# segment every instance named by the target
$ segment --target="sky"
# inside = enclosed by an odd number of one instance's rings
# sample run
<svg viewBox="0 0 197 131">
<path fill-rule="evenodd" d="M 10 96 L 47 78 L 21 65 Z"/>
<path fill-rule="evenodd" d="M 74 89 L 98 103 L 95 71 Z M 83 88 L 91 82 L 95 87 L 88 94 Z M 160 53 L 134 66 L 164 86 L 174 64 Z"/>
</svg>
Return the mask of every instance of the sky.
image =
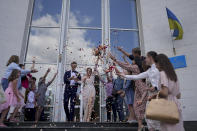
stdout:
<svg viewBox="0 0 197 131">
<path fill-rule="evenodd" d="M 87 66 L 92 64 L 95 62 L 95 58 L 92 54 L 92 49 L 96 47 L 100 44 L 101 40 L 101 30 L 83 30 L 69 29 L 68 34 L 68 41 L 67 46 L 65 49 L 67 53 L 66 57 L 67 63 L 69 63 L 74 60 Z M 31 33 L 29 40 L 29 45 L 27 55 L 27 61 L 31 61 L 34 56 L 38 62 L 56 63 L 57 59 L 59 39 L 59 29 L 57 28 L 44 29 L 32 28 Z M 71 0 L 70 7 L 69 27 L 101 27 L 101 0 Z M 134 0 L 110 0 L 110 17 L 111 21 L 110 24 L 112 28 L 130 28 L 137 29 L 136 14 L 135 4 Z M 43 26 L 60 26 L 60 19 L 62 3 L 62 0 L 35 0 L 35 4 L 34 8 L 32 21 L 32 25 Z M 131 52 L 132 48 L 139 46 L 138 34 L 137 32 L 127 31 L 122 32 L 118 31 L 111 31 L 111 50 L 114 55 L 120 59 L 122 59 L 122 54 L 115 47 L 120 46 L 128 52 Z"/>
</svg>

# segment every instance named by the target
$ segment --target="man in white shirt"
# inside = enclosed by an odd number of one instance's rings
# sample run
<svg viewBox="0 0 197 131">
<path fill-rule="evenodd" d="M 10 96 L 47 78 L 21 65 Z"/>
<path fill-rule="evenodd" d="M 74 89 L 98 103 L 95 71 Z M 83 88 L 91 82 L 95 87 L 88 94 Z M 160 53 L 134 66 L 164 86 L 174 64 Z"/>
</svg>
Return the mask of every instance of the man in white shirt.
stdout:
<svg viewBox="0 0 197 131">
<path fill-rule="evenodd" d="M 72 62 L 71 65 L 71 69 L 70 71 L 66 71 L 64 77 L 65 88 L 64 95 L 64 108 L 67 120 L 68 121 L 74 121 L 74 116 L 75 106 L 77 94 L 77 89 L 79 85 L 78 81 L 82 80 L 81 79 L 80 73 L 76 71 L 77 65 L 77 63 L 76 62 Z M 69 104 L 69 100 L 70 102 L 70 107 L 68 106 Z"/>
</svg>

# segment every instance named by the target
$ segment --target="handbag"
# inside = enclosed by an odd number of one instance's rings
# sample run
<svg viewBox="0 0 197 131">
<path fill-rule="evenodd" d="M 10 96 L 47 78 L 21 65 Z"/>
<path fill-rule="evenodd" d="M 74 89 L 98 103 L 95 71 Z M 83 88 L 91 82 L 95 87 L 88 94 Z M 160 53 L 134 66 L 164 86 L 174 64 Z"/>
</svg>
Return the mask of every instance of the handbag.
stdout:
<svg viewBox="0 0 197 131">
<path fill-rule="evenodd" d="M 158 97 L 159 93 L 158 92 L 156 99 L 152 99 L 148 105 L 146 111 L 146 118 L 154 120 L 156 120 L 167 123 L 171 124 L 175 124 L 179 122 L 179 114 L 177 104 L 176 106 L 175 102 L 164 99 L 159 99 Z"/>
<path fill-rule="evenodd" d="M 2 104 L 6 102 L 6 98 L 4 94 L 4 91 L 0 82 L 0 104 Z"/>
</svg>

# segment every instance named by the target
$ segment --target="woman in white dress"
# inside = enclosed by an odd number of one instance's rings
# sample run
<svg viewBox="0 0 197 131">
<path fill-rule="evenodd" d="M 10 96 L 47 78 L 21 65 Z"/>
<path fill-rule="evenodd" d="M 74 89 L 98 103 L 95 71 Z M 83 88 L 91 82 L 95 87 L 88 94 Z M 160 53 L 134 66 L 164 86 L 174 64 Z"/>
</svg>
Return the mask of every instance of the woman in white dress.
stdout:
<svg viewBox="0 0 197 131">
<path fill-rule="evenodd" d="M 94 106 L 95 97 L 96 93 L 94 85 L 94 81 L 97 67 L 98 63 L 98 58 L 97 61 L 95 65 L 94 71 L 92 71 L 92 68 L 87 68 L 86 73 L 86 74 L 83 78 L 82 80 L 83 84 L 83 90 L 82 94 L 83 98 L 83 107 L 84 113 L 83 122 L 89 122 L 90 120 L 91 115 L 92 111 L 92 110 Z"/>
</svg>

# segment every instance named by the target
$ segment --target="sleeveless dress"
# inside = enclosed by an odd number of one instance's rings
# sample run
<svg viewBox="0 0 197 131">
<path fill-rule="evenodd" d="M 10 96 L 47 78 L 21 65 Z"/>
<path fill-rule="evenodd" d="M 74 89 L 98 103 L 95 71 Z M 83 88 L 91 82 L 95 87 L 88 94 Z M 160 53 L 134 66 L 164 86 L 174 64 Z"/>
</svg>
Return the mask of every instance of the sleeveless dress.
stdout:
<svg viewBox="0 0 197 131">
<path fill-rule="evenodd" d="M 175 102 L 178 108 L 180 120 L 179 119 L 179 123 L 175 124 L 169 124 L 162 122 L 161 123 L 161 131 L 184 131 L 182 116 L 182 112 L 181 105 L 176 96 L 180 93 L 180 88 L 178 82 L 175 82 L 168 79 L 165 73 L 166 72 L 161 71 L 163 72 L 160 72 L 160 86 L 162 86 L 162 85 L 168 88 L 168 95 L 167 99 L 170 101 L 171 101 Z"/>
<path fill-rule="evenodd" d="M 14 93 L 13 88 L 13 84 L 14 83 L 10 82 L 7 89 L 5 91 L 6 102 L 0 105 L 0 112 L 6 109 L 10 106 L 15 107 L 23 106 L 24 104 L 25 103 L 21 100 L 23 100 L 22 97 L 20 102 L 17 102 L 17 98 L 15 94 Z M 18 90 L 17 86 L 16 89 L 17 87 L 17 93 L 19 93 Z"/>
<path fill-rule="evenodd" d="M 83 121 L 85 122 L 89 122 L 90 120 L 91 115 L 92 111 L 92 110 L 94 106 L 95 97 L 96 93 L 94 85 L 94 80 L 95 76 L 93 75 L 89 78 L 87 78 L 84 85 L 82 94 L 83 98 L 83 104 L 84 114 Z"/>
</svg>

